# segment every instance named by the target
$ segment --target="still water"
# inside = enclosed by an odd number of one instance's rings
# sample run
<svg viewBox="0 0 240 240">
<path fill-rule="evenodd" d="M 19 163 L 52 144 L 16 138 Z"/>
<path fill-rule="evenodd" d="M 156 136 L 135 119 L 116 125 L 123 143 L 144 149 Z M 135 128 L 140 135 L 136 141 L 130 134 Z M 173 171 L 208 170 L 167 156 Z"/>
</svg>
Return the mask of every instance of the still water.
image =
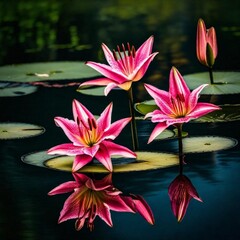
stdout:
<svg viewBox="0 0 240 240">
<path fill-rule="evenodd" d="M 71 103 L 73 99 L 78 99 L 94 113 L 100 114 L 111 101 L 114 105 L 113 120 L 129 116 L 128 103 L 125 91 L 113 91 L 107 97 L 84 95 L 77 92 L 77 86 L 68 86 L 69 81 L 57 81 L 63 87 L 49 87 L 39 86 L 36 92 L 24 96 L 8 97 L 0 97 L 1 114 L 0 122 L 20 122 L 34 124 L 45 127 L 45 132 L 41 135 L 25 139 L 1 140 L 0 153 L 0 176 L 1 184 L 0 217 L 0 239 L 7 240 L 99 239 L 149 239 L 153 240 L 166 239 L 221 239 L 235 240 L 240 239 L 239 227 L 240 223 L 239 218 L 240 209 L 239 204 L 240 194 L 238 184 L 240 180 L 240 167 L 239 144 L 226 150 L 203 153 L 186 153 L 184 173 L 191 181 L 203 201 L 191 200 L 185 216 L 180 224 L 172 212 L 167 188 L 178 174 L 178 166 L 155 170 L 112 174 L 113 185 L 126 195 L 130 193 L 142 196 L 151 208 L 155 219 L 153 227 L 138 214 L 111 211 L 113 227 L 110 227 L 97 216 L 92 232 L 85 225 L 82 230 L 76 231 L 74 227 L 75 220 L 71 220 L 58 224 L 58 216 L 69 193 L 49 197 L 47 193 L 59 184 L 73 179 L 71 173 L 25 164 L 20 160 L 23 155 L 48 149 L 58 144 L 66 142 L 66 138 L 61 129 L 56 127 L 53 120 L 56 115 L 72 119 Z M 2 47 L 0 58 L 0 65 L 55 61 L 84 61 L 91 60 L 99 62 L 105 61 L 101 48 L 102 41 L 112 48 L 119 44 L 129 42 L 137 47 L 151 35 L 155 36 L 153 49 L 159 53 L 143 79 L 134 85 L 135 103 L 150 99 L 141 82 L 146 82 L 168 90 L 168 75 L 171 67 L 175 65 L 182 74 L 187 74 L 206 70 L 198 62 L 195 51 L 196 23 L 200 17 L 204 19 L 208 27 L 214 26 L 217 32 L 219 47 L 219 52 L 214 69 L 221 71 L 239 71 L 239 39 L 240 35 L 239 2 L 215 1 L 140 1 L 73 1 L 43 1 L 25 1 L 14 2 L 4 1 L 0 3 L 0 18 L 1 26 L 0 39 Z M 186 123 L 183 129 L 192 136 L 220 136 L 232 138 L 240 141 L 240 128 L 239 121 L 215 123 Z M 137 125 L 139 133 L 140 146 L 143 150 L 178 153 L 177 139 L 160 140 L 148 145 L 146 143 L 153 126 L 150 122 L 139 121 Z M 117 138 L 117 142 L 131 148 L 130 130 L 128 126 Z M 239 104 L 239 95 L 217 97 L 216 103 Z M 88 175 L 94 178 L 104 178 L 104 174 Z M 73 82 L 82 82 L 74 78 Z"/>
</svg>

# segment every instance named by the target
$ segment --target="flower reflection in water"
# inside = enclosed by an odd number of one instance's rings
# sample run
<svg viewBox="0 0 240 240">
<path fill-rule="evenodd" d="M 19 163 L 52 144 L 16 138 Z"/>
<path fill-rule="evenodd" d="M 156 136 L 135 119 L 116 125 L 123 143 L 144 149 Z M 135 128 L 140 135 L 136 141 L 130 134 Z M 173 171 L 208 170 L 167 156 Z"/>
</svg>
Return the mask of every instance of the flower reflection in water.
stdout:
<svg viewBox="0 0 240 240">
<path fill-rule="evenodd" d="M 75 181 L 70 181 L 63 183 L 51 190 L 48 194 L 50 196 L 74 191 L 67 199 L 64 204 L 63 209 L 61 210 L 58 222 L 59 223 L 72 219 L 76 219 L 75 226 L 76 230 L 81 230 L 86 221 L 87 227 L 92 231 L 94 227 L 94 221 L 97 215 L 110 226 L 113 227 L 110 210 L 120 212 L 125 212 L 138 213 L 144 217 L 150 224 L 154 224 L 154 219 L 153 214 L 149 206 L 141 196 L 135 195 L 124 196 L 121 191 L 115 188 L 112 183 L 112 175 L 111 173 L 100 180 L 93 179 L 81 173 L 72 173 Z"/>
<path fill-rule="evenodd" d="M 169 186 L 168 191 L 171 203 L 171 206 L 173 213 L 179 222 L 181 222 L 185 215 L 190 201 L 193 198 L 201 202 L 202 202 L 202 200 L 199 196 L 195 188 L 188 177 L 182 174 L 179 174 L 171 183 Z"/>
</svg>

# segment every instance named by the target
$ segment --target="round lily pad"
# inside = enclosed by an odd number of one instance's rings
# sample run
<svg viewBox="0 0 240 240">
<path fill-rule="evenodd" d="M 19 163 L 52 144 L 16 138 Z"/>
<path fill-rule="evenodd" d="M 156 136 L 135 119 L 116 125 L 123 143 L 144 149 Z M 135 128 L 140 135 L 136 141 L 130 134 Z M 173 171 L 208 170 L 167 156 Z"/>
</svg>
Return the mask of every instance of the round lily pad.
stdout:
<svg viewBox="0 0 240 240">
<path fill-rule="evenodd" d="M 123 159 L 118 156 L 112 156 L 113 166 L 113 172 L 123 172 L 142 171 L 151 170 L 173 166 L 179 163 L 178 157 L 176 154 L 155 152 L 151 152 L 137 151 L 137 159 L 131 159 L 132 162 L 123 163 L 129 160 Z M 48 155 L 46 151 L 42 151 L 38 152 L 32 153 L 22 156 L 22 161 L 25 163 L 41 167 L 43 167 L 55 170 L 67 171 L 72 172 L 72 166 L 74 158 L 73 156 L 66 156 Z M 78 171 L 81 172 L 90 172 L 103 173 L 107 173 L 108 171 L 103 165 L 92 163 L 92 164 L 85 166 Z M 120 164 L 116 163 L 120 160 Z"/>
<path fill-rule="evenodd" d="M 23 83 L 10 83 L 0 82 L 0 97 L 11 97 L 22 96 L 30 94 L 37 91 L 38 87 Z"/>
<path fill-rule="evenodd" d="M 194 119 L 193 122 L 200 123 L 207 122 L 211 123 L 216 122 L 227 122 L 236 121 L 240 120 L 240 104 L 226 104 L 224 105 L 220 105 L 221 109 L 210 113 L 197 119 Z"/>
<path fill-rule="evenodd" d="M 185 80 L 190 89 L 192 90 L 196 88 L 202 84 L 209 84 L 209 85 L 204 88 L 201 92 L 201 94 L 210 95 L 214 95 L 235 94 L 239 94 L 240 92 L 240 72 L 213 72 L 213 74 L 214 84 L 210 84 L 210 82 L 209 73 L 207 72 L 200 72 L 202 73 L 197 73 L 185 75 L 183 77 Z"/>
<path fill-rule="evenodd" d="M 36 136 L 41 134 L 45 132 L 45 128 L 44 128 L 41 126 L 25 123 L 20 123 L 10 122 L 12 123 L 7 122 L 5 123 L 0 123 L 0 139 L 2 140 L 11 139 L 15 139 L 26 138 Z"/>
<path fill-rule="evenodd" d="M 21 82 L 49 81 L 56 80 L 70 80 L 77 79 L 77 80 L 96 77 L 99 76 L 99 73 L 86 65 L 85 62 L 69 61 L 59 61 L 57 62 L 47 62 L 31 63 L 11 65 L 1 66 L 0 69 L 0 81 Z"/>
<path fill-rule="evenodd" d="M 238 141 L 236 139 L 224 137 L 216 136 L 203 136 L 199 137 L 188 137 L 183 139 L 183 152 L 186 153 L 197 153 L 212 152 L 216 151 L 225 150 L 233 147 L 237 145 L 238 143 Z"/>
</svg>

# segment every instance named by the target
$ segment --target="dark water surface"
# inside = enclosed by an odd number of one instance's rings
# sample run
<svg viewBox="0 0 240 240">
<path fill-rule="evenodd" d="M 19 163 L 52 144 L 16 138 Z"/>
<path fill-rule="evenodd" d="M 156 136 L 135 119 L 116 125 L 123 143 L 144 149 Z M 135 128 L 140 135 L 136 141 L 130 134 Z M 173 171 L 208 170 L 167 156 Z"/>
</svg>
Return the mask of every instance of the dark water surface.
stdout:
<svg viewBox="0 0 240 240">
<path fill-rule="evenodd" d="M 112 240 L 148 239 L 153 240 L 201 239 L 234 240 L 240 239 L 239 220 L 240 209 L 239 200 L 240 165 L 239 144 L 230 149 L 208 153 L 186 154 L 186 163 L 184 173 L 189 177 L 202 199 L 203 203 L 192 200 L 182 222 L 178 223 L 171 210 L 168 194 L 168 186 L 178 174 L 178 167 L 173 167 L 151 171 L 113 174 L 113 185 L 125 193 L 141 194 L 152 209 L 155 219 L 155 225 L 151 226 L 138 214 L 112 212 L 113 229 L 109 227 L 100 218 L 96 217 L 94 230 L 90 232 L 86 226 L 78 233 L 74 228 L 74 219 L 58 224 L 57 221 L 67 194 L 50 197 L 46 193 L 61 183 L 72 180 L 71 173 L 28 165 L 21 161 L 21 155 L 43 150 L 67 141 L 61 129 L 56 127 L 53 120 L 55 116 L 72 118 L 71 104 L 73 99 L 77 99 L 86 106 L 95 114 L 99 114 L 113 100 L 113 120 L 129 116 L 128 103 L 125 91 L 113 91 L 106 97 L 93 97 L 76 92 L 77 86 L 57 88 L 40 86 L 36 92 L 28 95 L 16 97 L 0 97 L 0 122 L 25 122 L 42 126 L 47 130 L 44 134 L 31 138 L 0 141 L 0 179 L 1 183 L 0 218 L 0 240 L 73 240 L 77 239 Z M 197 18 L 203 18 L 208 27 L 214 26 L 217 32 L 219 47 L 219 52 L 214 69 L 224 71 L 239 71 L 240 33 L 239 11 L 240 5 L 238 1 L 172 1 L 91 1 L 28 1 L 1 1 L 0 6 L 0 38 L 1 46 L 0 65 L 64 60 L 69 61 L 105 61 L 100 47 L 103 41 L 112 49 L 118 44 L 129 42 L 138 46 L 151 35 L 155 36 L 154 51 L 160 52 L 151 65 L 145 77 L 134 85 L 135 102 L 151 99 L 143 88 L 142 82 L 147 82 L 165 89 L 168 89 L 168 76 L 171 66 L 175 65 L 182 74 L 186 74 L 206 70 L 197 61 L 195 51 L 195 39 Z M 200 136 L 213 135 L 233 138 L 240 141 L 240 128 L 239 121 L 220 123 L 189 123 L 184 125 L 184 129 L 192 136 Z M 149 123 L 138 123 L 140 138 L 140 147 L 145 150 L 177 152 L 177 140 L 165 140 L 146 145 L 147 137 L 140 134 L 150 134 L 153 126 Z M 130 127 L 126 127 L 116 141 L 130 148 Z M 220 97 L 217 103 L 239 103 L 239 95 Z"/>
</svg>

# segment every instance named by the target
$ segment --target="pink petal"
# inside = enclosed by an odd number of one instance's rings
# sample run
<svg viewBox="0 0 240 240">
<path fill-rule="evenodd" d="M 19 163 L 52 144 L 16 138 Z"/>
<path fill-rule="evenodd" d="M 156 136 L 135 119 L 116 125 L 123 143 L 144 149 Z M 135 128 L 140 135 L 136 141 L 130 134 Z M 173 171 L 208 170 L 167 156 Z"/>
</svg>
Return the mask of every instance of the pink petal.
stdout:
<svg viewBox="0 0 240 240">
<path fill-rule="evenodd" d="M 200 62 L 205 65 L 207 65 L 206 48 L 207 44 L 206 33 L 206 27 L 204 21 L 201 19 L 199 19 L 197 27 L 196 45 L 196 49 L 197 57 Z"/>
<path fill-rule="evenodd" d="M 102 179 L 100 180 L 95 180 L 95 181 L 91 179 L 87 179 L 89 180 L 86 182 L 86 187 L 95 191 L 99 191 L 106 190 L 111 187 L 112 187 L 112 174 L 110 173 Z"/>
<path fill-rule="evenodd" d="M 73 163 L 72 167 L 72 171 L 75 172 L 77 171 L 87 164 L 92 161 L 92 157 L 88 155 L 82 154 L 84 155 L 77 155 L 74 160 Z"/>
<path fill-rule="evenodd" d="M 170 100 L 170 95 L 167 91 L 161 90 L 149 84 L 144 84 L 144 86 L 149 94 L 152 96 L 155 101 L 157 105 L 163 112 L 163 113 L 167 114 L 171 114 L 172 112 Z"/>
<path fill-rule="evenodd" d="M 202 84 L 202 85 L 198 87 L 191 92 L 188 100 L 187 107 L 189 110 L 189 112 L 191 112 L 193 108 L 194 109 L 196 107 L 199 97 L 199 95 L 203 88 L 207 86 L 209 84 Z"/>
<path fill-rule="evenodd" d="M 113 83 L 109 83 L 105 89 L 104 92 L 105 96 L 107 96 L 112 89 L 118 86 L 118 85 L 112 82 Z"/>
<path fill-rule="evenodd" d="M 188 87 L 180 73 L 175 67 L 172 67 L 171 72 L 170 70 L 169 83 L 169 93 L 175 98 L 179 95 L 185 97 L 183 98 L 188 99 L 189 94 L 190 96 L 190 91 Z"/>
<path fill-rule="evenodd" d="M 95 119 L 92 113 L 83 105 L 78 101 L 75 99 L 74 99 L 72 104 L 73 114 L 75 122 L 83 122 L 83 123 L 85 127 L 89 127 L 89 119 Z"/>
<path fill-rule="evenodd" d="M 108 78 L 97 78 L 99 79 L 95 79 L 84 82 L 81 85 L 80 83 L 80 87 L 85 86 L 105 86 L 115 81 Z"/>
<path fill-rule="evenodd" d="M 101 143 L 104 144 L 108 150 L 108 151 L 110 155 L 110 156 L 115 155 L 119 155 L 129 158 L 136 158 L 136 154 L 127 148 L 123 146 L 117 144 L 110 141 L 105 141 Z"/>
<path fill-rule="evenodd" d="M 129 118 L 125 118 L 118 120 L 111 124 L 110 128 L 105 131 L 103 138 L 106 139 L 112 139 L 112 140 L 116 138 L 127 124 L 131 121 L 131 117 L 127 117 Z"/>
<path fill-rule="evenodd" d="M 75 180 L 78 184 L 80 186 L 85 185 L 86 181 L 88 181 L 90 178 L 84 174 L 80 173 L 73 172 L 72 174 Z"/>
<path fill-rule="evenodd" d="M 106 169 L 111 172 L 112 172 L 112 163 L 109 152 L 105 145 L 101 144 L 100 143 L 100 147 L 98 152 L 96 153 L 95 157 L 99 162 L 103 164 Z"/>
<path fill-rule="evenodd" d="M 97 120 L 97 125 L 100 132 L 104 131 L 104 130 L 109 128 L 111 125 L 111 118 L 113 105 L 114 104 L 110 103 L 101 114 L 99 118 Z"/>
<path fill-rule="evenodd" d="M 207 103 L 198 103 L 191 113 L 188 116 L 192 118 L 198 118 L 204 115 L 206 115 L 206 114 L 216 110 L 220 110 L 221 108 L 213 104 Z"/>
<path fill-rule="evenodd" d="M 64 143 L 66 144 L 61 144 L 53 147 L 48 150 L 47 153 L 51 155 L 58 154 L 63 155 L 74 156 L 80 154 L 84 153 L 83 152 L 83 148 L 82 148 L 78 146 L 76 146 L 71 143 Z"/>
<path fill-rule="evenodd" d="M 217 42 L 216 33 L 214 28 L 212 26 L 209 30 L 208 28 L 207 36 L 207 40 L 211 47 L 213 51 L 214 60 L 217 56 L 218 51 Z"/>
<path fill-rule="evenodd" d="M 133 198 L 134 204 L 137 212 L 149 223 L 153 225 L 154 223 L 154 218 L 153 213 L 151 209 L 145 200 L 139 195 L 135 195 L 131 194 L 131 195 Z"/>
<path fill-rule="evenodd" d="M 113 226 L 112 220 L 111 218 L 111 214 L 109 208 L 108 208 L 103 204 L 99 205 L 101 206 L 97 205 L 97 215 L 111 227 Z"/>
<path fill-rule="evenodd" d="M 114 83 L 118 82 L 120 84 L 126 81 L 127 80 L 127 76 L 121 72 L 111 68 L 110 66 L 104 64 L 88 61 L 86 64 L 94 69 L 100 73 L 104 76 L 110 79 L 114 79 L 113 80 Z"/>
<path fill-rule="evenodd" d="M 149 138 L 148 143 L 148 144 L 154 140 L 157 136 L 165 130 L 168 126 L 166 123 L 167 122 L 161 122 L 157 124 L 153 130 Z"/>
<path fill-rule="evenodd" d="M 141 59 L 141 63 L 140 61 L 137 66 L 134 70 L 133 74 L 129 75 L 132 77 L 128 77 L 129 80 L 136 81 L 140 80 L 143 76 L 147 70 L 149 66 L 149 65 L 153 59 L 158 53 L 154 53 L 152 54 L 146 58 L 145 59 Z"/>
<path fill-rule="evenodd" d="M 135 59 L 136 57 L 137 64 L 138 64 L 150 55 L 152 51 L 153 41 L 154 43 L 154 38 L 155 37 L 151 36 L 137 49 Z"/>
<path fill-rule="evenodd" d="M 77 137 L 79 135 L 79 131 L 77 125 L 74 121 L 65 118 L 59 117 L 55 117 L 54 119 L 57 126 L 61 127 L 64 132 L 69 139 L 70 140 L 74 143 L 78 143 L 79 141 Z"/>
<path fill-rule="evenodd" d="M 48 194 L 48 195 L 52 196 L 53 195 L 66 193 L 74 191 L 74 189 L 78 187 L 78 184 L 74 181 L 69 181 L 64 183 L 63 183 L 51 190 Z"/>
</svg>

